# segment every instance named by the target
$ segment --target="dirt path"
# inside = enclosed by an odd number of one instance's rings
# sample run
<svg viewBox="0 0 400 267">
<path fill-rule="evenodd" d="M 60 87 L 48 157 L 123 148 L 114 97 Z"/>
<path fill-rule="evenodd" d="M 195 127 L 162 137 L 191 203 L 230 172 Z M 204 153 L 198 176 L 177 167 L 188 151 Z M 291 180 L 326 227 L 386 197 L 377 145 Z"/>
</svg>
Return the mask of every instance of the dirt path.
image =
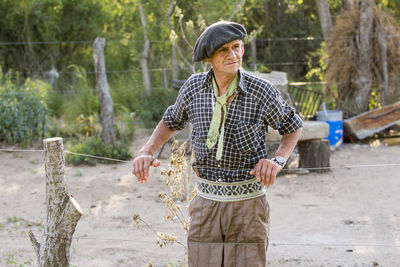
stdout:
<svg viewBox="0 0 400 267">
<path fill-rule="evenodd" d="M 340 168 L 324 174 L 282 175 L 268 192 L 271 215 L 270 245 L 268 251 L 268 266 L 400 266 L 400 165 L 390 167 Z M 84 215 L 78 224 L 71 248 L 71 266 L 146 266 L 150 260 L 158 267 L 176 263 L 184 257 L 184 250 L 178 245 L 168 245 L 163 248 L 157 248 L 155 235 L 142 226 L 136 227 L 132 220 L 133 213 L 138 213 L 158 231 L 173 232 L 184 242 L 185 237 L 178 223 L 167 223 L 163 221 L 165 211 L 157 196 L 158 192 L 166 189 L 158 170 L 151 170 L 152 177 L 147 185 L 140 185 L 131 174 L 131 166 L 127 163 L 114 165 L 99 164 L 95 167 L 79 166 L 67 166 L 66 171 L 68 188 L 81 205 Z M 45 184 L 42 152 L 8 153 L 0 152 L 0 266 L 36 266 L 36 259 L 26 233 L 32 229 L 36 235 L 42 234 L 45 208 Z M 387 163 L 400 163 L 400 146 L 379 146 L 375 147 L 350 144 L 332 154 L 331 166 L 360 165 Z M 137 150 L 146 140 L 147 132 L 139 132 L 133 144 L 133 150 Z M 168 162 L 164 158 L 161 162 L 165 168 Z M 163 155 L 169 155 L 167 150 Z"/>
</svg>

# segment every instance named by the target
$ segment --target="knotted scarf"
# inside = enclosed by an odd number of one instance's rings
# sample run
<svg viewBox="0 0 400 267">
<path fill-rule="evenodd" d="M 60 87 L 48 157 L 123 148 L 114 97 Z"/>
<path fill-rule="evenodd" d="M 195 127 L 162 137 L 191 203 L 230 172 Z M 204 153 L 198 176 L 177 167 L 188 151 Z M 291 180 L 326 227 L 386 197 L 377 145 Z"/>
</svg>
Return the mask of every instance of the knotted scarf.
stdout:
<svg viewBox="0 0 400 267">
<path fill-rule="evenodd" d="M 220 96 L 219 97 L 219 92 L 217 84 L 216 85 L 215 77 L 212 79 L 214 94 L 216 101 L 211 122 L 207 138 L 207 146 L 209 149 L 213 148 L 218 141 L 217 153 L 216 154 L 216 159 L 219 160 L 222 158 L 224 131 L 225 120 L 228 100 L 235 92 L 238 85 L 238 76 L 237 74 L 230 84 L 226 93 Z M 222 114 L 225 116 L 222 119 Z"/>
</svg>

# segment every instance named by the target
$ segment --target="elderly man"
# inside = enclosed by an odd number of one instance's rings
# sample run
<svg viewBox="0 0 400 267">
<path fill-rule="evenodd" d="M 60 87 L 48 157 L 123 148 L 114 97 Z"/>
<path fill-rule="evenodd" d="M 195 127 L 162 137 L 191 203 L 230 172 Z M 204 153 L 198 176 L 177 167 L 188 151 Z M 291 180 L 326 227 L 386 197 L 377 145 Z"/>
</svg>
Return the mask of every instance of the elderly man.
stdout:
<svg viewBox="0 0 400 267">
<path fill-rule="evenodd" d="M 193 61 L 206 61 L 212 65 L 208 72 L 192 75 L 181 88 L 175 104 L 169 107 L 150 138 L 133 162 L 133 172 L 142 184 L 148 180 L 150 166 L 158 167 L 160 163 L 153 155 L 176 131 L 184 128 L 189 121 L 194 126 L 191 138 L 195 155 L 193 167 L 197 175 L 197 195 L 190 203 L 189 212 L 191 218 L 188 239 L 188 250 L 189 266 L 265 266 L 268 243 L 269 223 L 269 209 L 264 186 L 268 187 L 274 184 L 277 174 L 281 171 L 294 148 L 301 134 L 302 121 L 287 104 L 276 89 L 267 81 L 253 76 L 240 70 L 244 48 L 242 40 L 246 37 L 246 29 L 238 23 L 222 21 L 211 25 L 197 39 L 194 50 Z M 271 160 L 267 159 L 266 137 L 268 126 L 278 130 L 282 136 L 280 145 Z"/>
</svg>

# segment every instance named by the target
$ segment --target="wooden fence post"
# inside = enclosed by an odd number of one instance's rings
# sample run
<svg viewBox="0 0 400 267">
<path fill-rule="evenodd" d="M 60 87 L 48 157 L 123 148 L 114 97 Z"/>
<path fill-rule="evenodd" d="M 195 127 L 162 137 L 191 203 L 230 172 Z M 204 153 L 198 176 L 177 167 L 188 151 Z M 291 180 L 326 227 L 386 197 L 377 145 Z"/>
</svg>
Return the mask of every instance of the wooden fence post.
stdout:
<svg viewBox="0 0 400 267">
<path fill-rule="evenodd" d="M 69 250 L 73 234 L 78 221 L 83 213 L 78 203 L 72 196 L 68 194 L 65 181 L 65 168 L 63 146 L 63 139 L 57 137 L 44 140 L 45 163 L 46 179 L 46 223 L 43 236 L 39 244 L 32 231 L 29 231 L 29 236 L 37 256 L 38 260 L 38 266 L 43 267 L 52 267 L 56 266 L 65 267 L 69 267 Z"/>
<path fill-rule="evenodd" d="M 108 86 L 104 56 L 105 38 L 96 38 L 96 39 L 93 45 L 93 51 L 94 63 L 96 75 L 96 81 L 98 94 L 99 98 L 100 108 L 100 120 L 102 127 L 102 132 L 101 136 L 103 141 L 108 144 L 114 144 L 114 139 L 113 116 L 113 101 L 111 96 L 109 92 L 109 86 Z"/>
</svg>

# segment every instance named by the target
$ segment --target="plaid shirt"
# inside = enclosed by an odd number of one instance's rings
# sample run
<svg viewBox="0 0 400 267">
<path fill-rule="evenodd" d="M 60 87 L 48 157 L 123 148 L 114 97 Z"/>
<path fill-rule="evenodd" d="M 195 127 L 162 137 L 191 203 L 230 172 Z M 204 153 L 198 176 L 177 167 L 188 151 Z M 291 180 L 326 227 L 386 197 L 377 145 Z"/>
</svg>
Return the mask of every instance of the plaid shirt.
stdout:
<svg viewBox="0 0 400 267">
<path fill-rule="evenodd" d="M 217 145 L 210 149 L 206 146 L 206 142 L 215 103 L 215 99 L 212 86 L 212 69 L 208 72 L 191 75 L 181 88 L 175 104 L 169 107 L 164 114 L 163 119 L 168 128 L 175 130 L 184 129 L 188 121 L 193 124 L 193 130 L 191 138 L 195 155 L 193 166 L 200 178 L 222 182 L 236 182 L 255 178 L 249 174 L 259 160 L 267 158 L 266 135 L 268 131 L 268 126 L 278 130 L 281 135 L 287 134 L 295 131 L 302 126 L 302 120 L 283 99 L 277 89 L 267 81 L 239 70 L 240 78 L 236 94 L 227 108 L 227 113 L 225 117 L 225 129 L 222 160 L 216 161 L 216 155 Z"/>
</svg>

